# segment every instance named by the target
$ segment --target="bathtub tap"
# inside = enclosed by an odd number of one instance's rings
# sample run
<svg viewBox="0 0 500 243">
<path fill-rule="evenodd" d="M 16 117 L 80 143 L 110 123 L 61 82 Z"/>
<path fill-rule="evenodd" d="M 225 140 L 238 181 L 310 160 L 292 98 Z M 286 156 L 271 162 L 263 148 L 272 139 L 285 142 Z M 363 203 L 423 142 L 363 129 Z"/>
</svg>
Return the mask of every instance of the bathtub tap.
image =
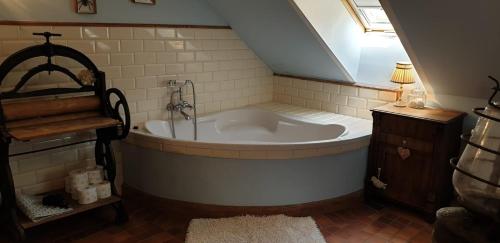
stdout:
<svg viewBox="0 0 500 243">
<path fill-rule="evenodd" d="M 176 111 L 180 113 L 184 116 L 185 120 L 191 120 L 191 116 L 185 112 L 184 113 L 184 109 L 188 109 L 192 110 L 193 108 L 194 107 L 187 102 L 182 100 L 177 104 L 169 103 L 167 106 L 167 110 L 170 111 Z M 178 91 L 174 91 L 174 93 L 180 92 Z"/>
<path fill-rule="evenodd" d="M 184 111 L 185 109 L 189 109 L 194 111 L 193 127 L 194 127 L 194 140 L 197 140 L 197 122 L 196 101 L 196 97 L 194 83 L 190 80 L 186 80 L 184 84 L 180 86 L 174 91 L 172 93 L 170 98 L 170 102 L 166 107 L 168 111 L 170 111 L 171 124 L 172 134 L 174 138 L 176 137 L 175 132 L 174 115 L 174 111 L 179 112 L 183 116 L 185 120 L 192 120 L 191 116 Z M 188 102 L 183 99 L 182 95 L 183 91 L 183 86 L 191 85 L 193 96 L 193 105 L 189 104 Z M 169 83 L 170 87 L 177 87 L 176 82 L 172 80 Z M 174 104 L 174 99 L 175 94 L 179 95 L 178 103 Z"/>
</svg>

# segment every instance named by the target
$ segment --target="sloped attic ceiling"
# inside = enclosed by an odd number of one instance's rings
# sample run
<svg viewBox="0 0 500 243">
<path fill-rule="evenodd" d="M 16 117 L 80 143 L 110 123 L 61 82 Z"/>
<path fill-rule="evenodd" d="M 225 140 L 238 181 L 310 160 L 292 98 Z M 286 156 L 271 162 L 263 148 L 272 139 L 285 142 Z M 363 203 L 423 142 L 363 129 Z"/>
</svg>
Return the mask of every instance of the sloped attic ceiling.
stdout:
<svg viewBox="0 0 500 243">
<path fill-rule="evenodd" d="M 488 97 L 491 93 L 492 82 L 487 79 L 488 74 L 500 78 L 500 1 L 484 0 L 469 1 L 461 0 L 421 0 L 415 1 L 381 0 L 382 4 L 405 47 L 421 78 L 426 86 L 430 86 L 435 94 L 484 98 Z"/>
<path fill-rule="evenodd" d="M 215 11 L 219 13 L 259 57 L 276 73 L 286 74 L 325 79 L 352 82 L 352 78 L 339 61 L 326 50 L 288 0 L 256 0 L 246 1 L 224 0 L 206 0 L 211 4 Z"/>
</svg>

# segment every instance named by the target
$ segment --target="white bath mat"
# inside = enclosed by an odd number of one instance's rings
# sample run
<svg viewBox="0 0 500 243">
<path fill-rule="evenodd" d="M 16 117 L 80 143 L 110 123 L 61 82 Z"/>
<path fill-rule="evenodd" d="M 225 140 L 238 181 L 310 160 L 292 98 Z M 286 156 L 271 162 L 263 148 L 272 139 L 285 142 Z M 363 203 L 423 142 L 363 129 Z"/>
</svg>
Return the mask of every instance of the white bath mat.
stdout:
<svg viewBox="0 0 500 243">
<path fill-rule="evenodd" d="M 266 243 L 270 242 L 277 243 L 325 243 L 325 240 L 317 227 L 315 221 L 310 217 L 290 217 L 283 215 L 276 215 L 274 216 L 262 216 L 264 217 L 249 216 L 215 219 L 193 219 L 190 223 L 186 237 L 186 243 Z"/>
</svg>

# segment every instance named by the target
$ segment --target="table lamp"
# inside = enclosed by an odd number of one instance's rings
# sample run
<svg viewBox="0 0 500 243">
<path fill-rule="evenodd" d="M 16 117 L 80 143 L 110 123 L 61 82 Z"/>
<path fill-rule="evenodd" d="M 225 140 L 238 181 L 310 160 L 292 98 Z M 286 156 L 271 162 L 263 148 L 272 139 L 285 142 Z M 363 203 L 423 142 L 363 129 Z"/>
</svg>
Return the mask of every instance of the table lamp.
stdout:
<svg viewBox="0 0 500 243">
<path fill-rule="evenodd" d="M 403 87 L 404 84 L 411 84 L 415 82 L 413 72 L 413 66 L 411 63 L 407 62 L 397 62 L 396 67 L 393 73 L 391 78 L 391 82 L 397 83 L 400 84 L 400 92 L 399 92 L 397 100 L 394 106 L 401 107 L 405 107 L 406 103 L 402 101 Z"/>
</svg>

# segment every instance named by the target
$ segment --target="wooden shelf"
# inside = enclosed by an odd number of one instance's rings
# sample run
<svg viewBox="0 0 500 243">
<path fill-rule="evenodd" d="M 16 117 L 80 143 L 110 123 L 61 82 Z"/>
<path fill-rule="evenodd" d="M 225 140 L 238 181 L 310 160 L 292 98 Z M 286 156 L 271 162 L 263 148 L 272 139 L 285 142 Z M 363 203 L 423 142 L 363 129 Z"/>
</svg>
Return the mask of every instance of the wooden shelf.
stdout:
<svg viewBox="0 0 500 243">
<path fill-rule="evenodd" d="M 21 225 L 24 229 L 27 229 L 43 224 L 60 219 L 64 218 L 94 209 L 108 205 L 121 201 L 120 197 L 113 195 L 110 198 L 102 199 L 94 203 L 90 204 L 83 205 L 79 204 L 74 200 L 72 200 L 70 195 L 66 193 L 66 197 L 69 202 L 69 204 L 74 210 L 61 214 L 47 217 L 39 221 L 34 222 L 22 213 L 20 213 L 19 218 Z"/>
<path fill-rule="evenodd" d="M 111 118 L 105 117 L 87 117 L 85 118 L 59 121 L 42 124 L 38 124 L 27 126 L 13 127 L 15 126 L 7 126 L 7 130 L 10 136 L 17 140 L 22 141 L 28 141 L 34 139 L 59 135 L 67 133 L 83 131 L 116 126 L 120 124 L 120 121 Z M 11 124 L 15 124 L 13 121 Z"/>
</svg>

